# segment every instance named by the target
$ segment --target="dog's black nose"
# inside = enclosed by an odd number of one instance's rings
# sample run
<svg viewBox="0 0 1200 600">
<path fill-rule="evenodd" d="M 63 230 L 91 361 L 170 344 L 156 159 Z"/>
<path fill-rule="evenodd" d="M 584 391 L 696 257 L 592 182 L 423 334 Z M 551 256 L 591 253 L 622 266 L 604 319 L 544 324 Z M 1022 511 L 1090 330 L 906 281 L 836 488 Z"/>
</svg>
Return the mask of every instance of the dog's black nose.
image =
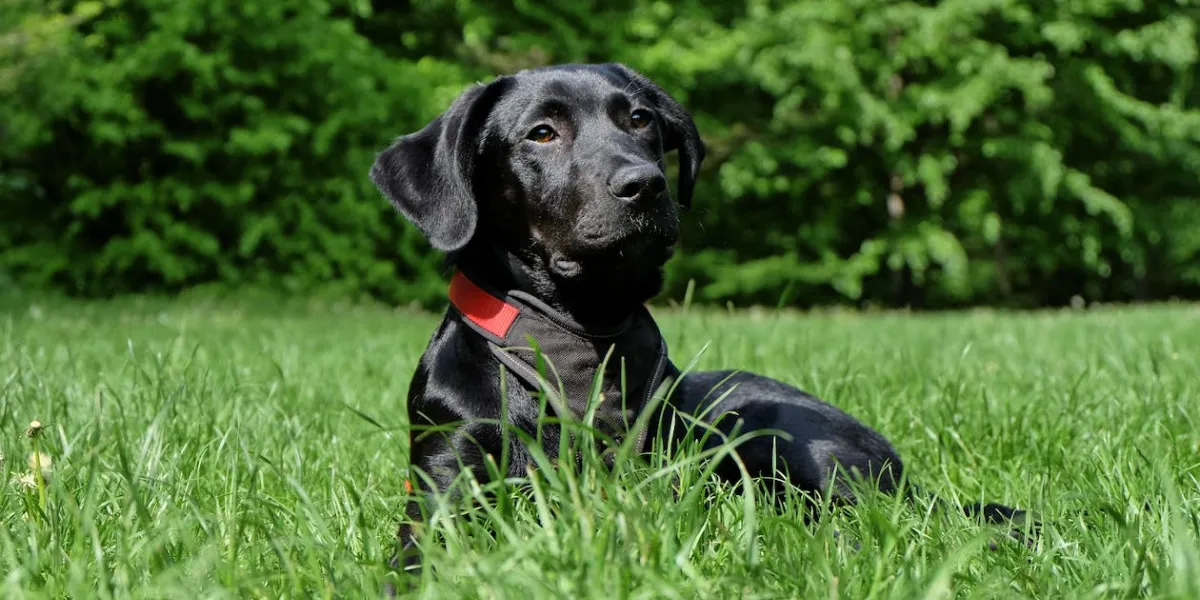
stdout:
<svg viewBox="0 0 1200 600">
<path fill-rule="evenodd" d="M 626 201 L 633 202 L 655 198 L 666 189 L 666 180 L 661 170 L 652 165 L 643 165 L 623 168 L 615 172 L 609 180 L 608 184 L 610 191 L 616 198 Z"/>
</svg>

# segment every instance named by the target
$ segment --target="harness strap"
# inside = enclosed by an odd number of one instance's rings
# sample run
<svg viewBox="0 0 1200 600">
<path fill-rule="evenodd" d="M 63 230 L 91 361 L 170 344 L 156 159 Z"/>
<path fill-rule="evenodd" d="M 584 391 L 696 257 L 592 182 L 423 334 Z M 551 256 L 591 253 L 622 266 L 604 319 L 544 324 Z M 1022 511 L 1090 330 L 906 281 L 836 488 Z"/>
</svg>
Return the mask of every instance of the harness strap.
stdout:
<svg viewBox="0 0 1200 600">
<path fill-rule="evenodd" d="M 492 354 L 520 380 L 529 392 L 547 394 L 556 411 L 569 411 L 582 420 L 591 410 L 600 428 L 620 442 L 629 433 L 639 415 L 656 395 L 669 389 L 668 373 L 670 365 L 666 343 L 649 312 L 643 307 L 617 328 L 601 331 L 586 328 L 558 313 L 533 296 L 517 291 L 498 293 L 479 286 L 460 271 L 455 273 L 450 284 L 449 297 L 462 322 L 486 339 Z M 601 401 L 593 407 L 589 402 L 598 375 L 601 383 Z M 636 433 L 638 450 L 645 450 L 646 427 Z M 546 361 L 545 378 L 540 376 L 537 367 L 538 354 L 533 344 Z M 604 374 L 599 369 L 607 356 Z M 558 397 L 560 388 L 566 397 Z"/>
</svg>

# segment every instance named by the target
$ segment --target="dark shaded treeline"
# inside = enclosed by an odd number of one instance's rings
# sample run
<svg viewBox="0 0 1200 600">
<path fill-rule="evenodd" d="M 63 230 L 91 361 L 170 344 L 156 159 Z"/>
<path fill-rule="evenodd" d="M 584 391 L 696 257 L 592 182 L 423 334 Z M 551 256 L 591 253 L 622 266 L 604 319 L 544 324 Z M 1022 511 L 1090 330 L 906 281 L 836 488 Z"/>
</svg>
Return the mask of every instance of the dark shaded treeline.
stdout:
<svg viewBox="0 0 1200 600">
<path fill-rule="evenodd" d="M 621 61 L 652 76 L 692 109 L 710 150 L 666 294 L 678 300 L 695 279 L 697 301 L 801 305 L 860 302 L 935 308 L 980 304 L 1028 306 L 1064 304 L 1077 294 L 1089 300 L 1126 301 L 1200 296 L 1200 107 L 1197 9 L 1166 1 L 1132 12 L 1119 2 L 1013 1 L 902 2 L 866 0 L 721 3 L 603 2 L 520 3 L 299 0 L 134 0 L 64 3 L 61 22 L 38 1 L 6 3 L 0 71 L 0 272 L 27 287 L 49 286 L 80 295 L 173 290 L 214 282 L 367 293 L 390 302 L 440 303 L 445 293 L 440 260 L 373 188 L 365 175 L 376 151 L 437 115 L 469 82 L 554 61 Z"/>
</svg>

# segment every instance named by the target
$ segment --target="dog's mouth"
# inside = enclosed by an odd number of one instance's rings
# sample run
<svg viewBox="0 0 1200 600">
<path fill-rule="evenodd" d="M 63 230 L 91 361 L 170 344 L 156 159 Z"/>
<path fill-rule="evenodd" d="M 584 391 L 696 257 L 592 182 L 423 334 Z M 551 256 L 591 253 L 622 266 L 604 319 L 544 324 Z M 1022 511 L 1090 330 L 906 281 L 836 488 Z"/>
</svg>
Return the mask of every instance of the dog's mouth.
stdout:
<svg viewBox="0 0 1200 600">
<path fill-rule="evenodd" d="M 669 239 L 660 238 L 656 239 L 630 235 L 624 237 L 617 243 L 612 243 L 611 239 L 604 245 L 552 252 L 548 258 L 548 265 L 551 271 L 559 277 L 572 279 L 581 277 L 590 271 L 608 272 L 615 268 L 622 268 L 642 266 L 652 268 L 661 266 L 673 257 L 676 247 L 676 241 L 674 236 Z"/>
<path fill-rule="evenodd" d="M 622 250 L 636 251 L 653 246 L 667 246 L 674 245 L 678 239 L 679 229 L 678 217 L 670 210 L 654 210 L 643 212 L 628 212 L 614 219 L 597 220 L 590 223 L 584 223 L 576 227 L 577 244 L 582 251 L 596 253 L 618 252 Z"/>
<path fill-rule="evenodd" d="M 570 240 L 566 244 L 545 246 L 548 266 L 553 273 L 564 278 L 579 278 L 591 273 L 603 273 L 621 270 L 659 267 L 673 256 L 679 237 L 678 217 L 668 209 L 656 209 L 647 211 L 627 212 L 616 217 L 586 219 L 576 225 Z"/>
</svg>

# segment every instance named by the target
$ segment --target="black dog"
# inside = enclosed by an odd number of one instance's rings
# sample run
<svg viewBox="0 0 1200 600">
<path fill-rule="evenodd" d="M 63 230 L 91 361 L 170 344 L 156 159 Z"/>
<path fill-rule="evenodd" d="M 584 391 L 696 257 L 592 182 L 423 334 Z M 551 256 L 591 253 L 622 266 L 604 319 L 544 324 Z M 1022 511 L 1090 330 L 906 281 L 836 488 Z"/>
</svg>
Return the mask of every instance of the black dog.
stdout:
<svg viewBox="0 0 1200 600">
<path fill-rule="evenodd" d="M 558 429 L 539 423 L 540 399 L 547 396 L 551 412 L 582 417 L 589 409 L 588 392 L 609 350 L 599 406 L 592 406 L 598 428 L 618 443 L 631 434 L 639 450 L 647 450 L 647 434 L 685 428 L 683 415 L 696 415 L 722 432 L 771 429 L 786 432 L 787 437 L 757 437 L 737 447 L 738 456 L 752 475 L 784 479 L 815 496 L 831 490 L 836 500 L 854 500 L 844 474 L 856 473 L 890 493 L 901 476 L 902 462 L 887 439 L 844 412 L 796 388 L 762 376 L 733 371 L 681 373 L 667 358 L 665 343 L 643 304 L 661 290 L 664 263 L 671 257 L 678 237 L 677 203 L 687 208 L 705 149 L 689 113 L 652 81 L 620 64 L 558 66 L 524 71 L 470 88 L 424 129 L 401 138 L 379 155 L 370 175 L 383 194 L 458 268 L 449 290 L 452 305 L 434 334 L 411 383 L 407 406 L 412 427 L 442 426 L 443 431 L 411 434 L 412 482 L 423 490 L 446 490 L 464 467 L 486 481 L 485 457 L 509 456 L 507 476 L 521 477 L 532 459 L 527 446 L 501 434 L 500 421 L 541 440 L 542 452 L 555 457 L 559 446 Z M 633 425 L 652 398 L 662 399 L 669 384 L 675 386 L 661 414 L 639 429 Z M 680 164 L 676 200 L 672 200 L 664 170 L 664 152 L 679 152 Z M 527 340 L 533 339 L 553 370 L 539 367 Z M 399 538 L 406 548 L 413 544 L 413 532 L 402 526 Z M 736 478 L 732 464 L 717 472 Z M 414 502 L 407 511 L 414 520 L 420 517 Z"/>
</svg>

